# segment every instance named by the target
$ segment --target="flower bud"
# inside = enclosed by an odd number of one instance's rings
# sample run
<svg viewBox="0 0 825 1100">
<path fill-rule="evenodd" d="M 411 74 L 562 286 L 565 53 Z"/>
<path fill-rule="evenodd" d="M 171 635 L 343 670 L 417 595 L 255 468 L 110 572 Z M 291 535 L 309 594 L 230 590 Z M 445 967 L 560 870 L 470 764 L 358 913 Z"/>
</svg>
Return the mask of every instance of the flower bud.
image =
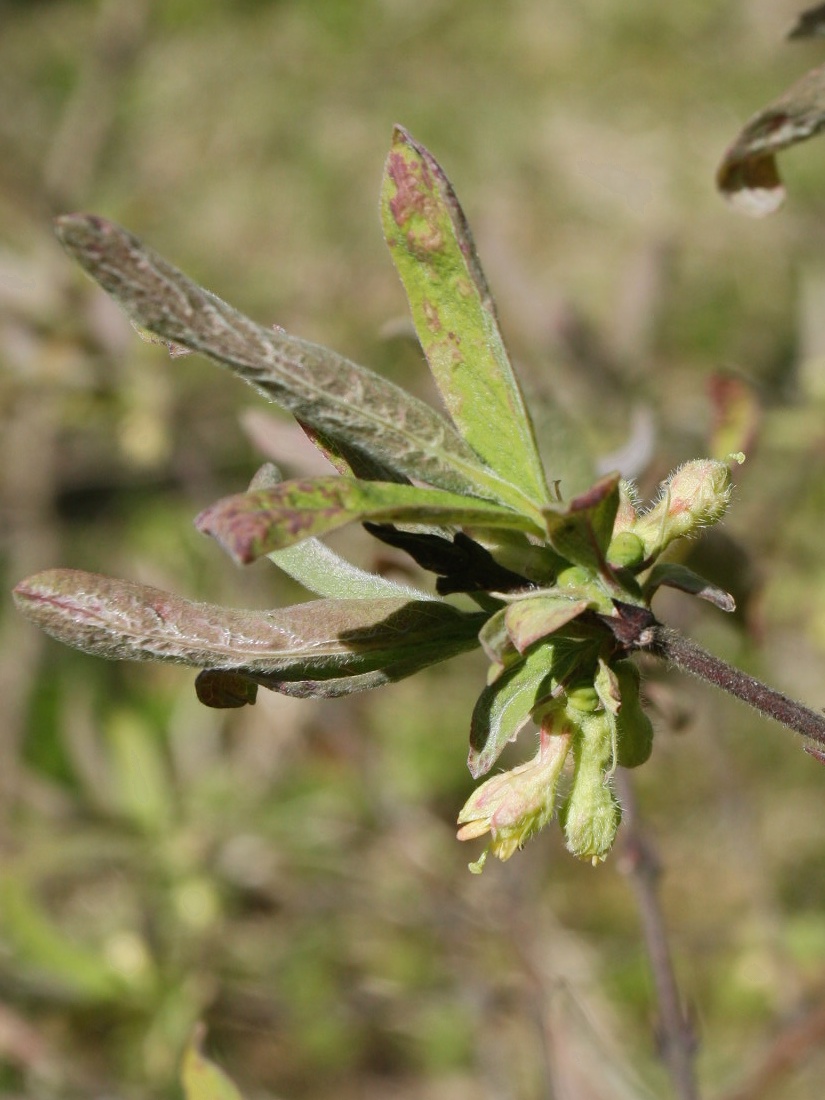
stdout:
<svg viewBox="0 0 825 1100">
<path fill-rule="evenodd" d="M 592 715 L 584 716 L 573 742 L 575 770 L 570 792 L 559 814 L 564 830 L 568 849 L 579 858 L 591 860 L 595 864 L 605 859 L 613 844 L 621 818 L 621 809 L 614 795 L 610 780 L 613 763 L 613 721 L 608 712 L 603 711 Z"/>
<path fill-rule="evenodd" d="M 637 665 L 631 660 L 621 660 L 612 665 L 618 682 L 621 703 L 616 718 L 616 761 L 620 766 L 631 768 L 641 765 L 649 758 L 652 749 L 653 729 L 650 719 L 642 707 L 639 693 L 640 675 Z"/>
<path fill-rule="evenodd" d="M 622 479 L 619 483 L 619 500 L 617 512 L 614 520 L 613 531 L 614 535 L 624 532 L 633 530 L 638 519 L 637 504 L 637 492 L 634 484 Z"/>
<path fill-rule="evenodd" d="M 689 462 L 678 468 L 661 486 L 659 500 L 635 525 L 634 532 L 644 543 L 646 557 L 657 556 L 675 539 L 693 534 L 700 527 L 712 525 L 722 517 L 728 506 L 731 490 L 730 470 L 727 463 L 710 459 L 702 459 Z"/>
</svg>

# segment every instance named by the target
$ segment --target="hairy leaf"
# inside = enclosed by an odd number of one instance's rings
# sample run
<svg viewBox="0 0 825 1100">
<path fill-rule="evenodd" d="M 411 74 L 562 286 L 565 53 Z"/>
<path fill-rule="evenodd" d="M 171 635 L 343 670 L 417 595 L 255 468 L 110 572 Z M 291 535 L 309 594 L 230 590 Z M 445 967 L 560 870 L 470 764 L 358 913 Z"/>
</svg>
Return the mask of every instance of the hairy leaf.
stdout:
<svg viewBox="0 0 825 1100">
<path fill-rule="evenodd" d="M 381 204 L 384 234 L 405 289 L 418 336 L 445 403 L 462 436 L 479 456 L 504 479 L 520 487 L 534 503 L 548 502 L 546 480 L 531 421 L 499 331 L 494 304 L 475 250 L 473 239 L 455 193 L 437 161 L 402 128 L 396 126 L 385 170 Z"/>
<path fill-rule="evenodd" d="M 338 555 L 319 539 L 311 537 L 296 545 L 269 553 L 268 557 L 283 571 L 310 591 L 322 597 L 344 599 L 367 599 L 401 597 L 418 600 L 426 600 L 434 597 L 419 589 L 361 569 Z"/>
<path fill-rule="evenodd" d="M 505 620 L 509 636 L 518 650 L 523 653 L 532 645 L 563 627 L 583 612 L 588 606 L 588 599 L 574 599 L 557 595 L 538 594 L 510 604 L 505 611 Z"/>
<path fill-rule="evenodd" d="M 722 193 L 735 208 L 754 217 L 766 216 L 780 207 L 785 197 L 775 158 L 780 151 L 813 137 L 825 126 L 825 66 L 821 66 L 806 74 L 783 95 L 749 121 L 726 152 L 717 173 L 717 184 Z"/>
<path fill-rule="evenodd" d="M 445 418 L 389 381 L 323 347 L 260 326 L 194 282 L 120 226 L 94 215 L 74 214 L 56 218 L 56 232 L 65 249 L 119 303 L 133 320 L 162 338 L 204 354 L 232 370 L 295 415 L 301 421 L 396 471 L 451 491 L 474 493 L 533 510 L 523 494 L 488 470 Z"/>
<path fill-rule="evenodd" d="M 507 628 L 506 619 L 506 608 L 503 607 L 494 612 L 481 629 L 478 636 L 480 644 L 485 654 L 492 663 L 492 668 L 488 680 L 488 684 L 494 682 L 506 668 L 515 663 L 520 663 L 523 658 L 515 646 Z"/>
<path fill-rule="evenodd" d="M 496 761 L 507 743 L 513 740 L 530 719 L 533 708 L 549 691 L 553 654 L 552 643 L 539 647 L 513 668 L 505 672 L 481 693 L 474 708 L 471 725 L 468 767 L 474 779 L 486 774 Z"/>
<path fill-rule="evenodd" d="M 22 613 L 45 631 L 66 644 L 104 658 L 171 661 L 205 669 L 226 669 L 247 673 L 258 682 L 269 673 L 282 680 L 325 679 L 358 675 L 414 659 L 440 660 L 477 645 L 477 632 L 487 617 L 482 613 L 464 613 L 442 602 L 399 599 L 361 600 L 316 600 L 273 611 L 249 611 L 193 602 L 151 587 L 74 570 L 56 569 L 37 574 L 15 587 L 15 600 Z"/>
<path fill-rule="evenodd" d="M 246 564 L 268 553 L 357 521 L 424 523 L 439 526 L 481 524 L 537 532 L 534 524 L 524 515 L 489 502 L 442 491 L 392 483 L 366 482 L 332 476 L 323 478 L 291 480 L 269 489 L 237 494 L 219 501 L 207 508 L 196 520 L 199 530 L 214 536 L 235 560 Z"/>
<path fill-rule="evenodd" d="M 649 600 L 660 586 L 670 587 L 694 595 L 711 603 L 718 608 L 727 612 L 733 612 L 736 606 L 734 599 L 731 595 L 705 579 L 682 564 L 670 562 L 659 562 L 650 571 L 643 588 L 645 598 Z"/>
<path fill-rule="evenodd" d="M 283 571 L 314 594 L 328 598 L 369 599 L 391 597 L 404 597 L 410 599 L 427 599 L 432 597 L 412 586 L 402 584 L 359 568 L 337 554 L 318 538 L 307 538 L 299 544 L 269 553 L 268 558 Z M 273 488 L 282 483 L 280 472 L 272 463 L 266 463 L 258 470 L 250 483 L 250 491 Z"/>
</svg>

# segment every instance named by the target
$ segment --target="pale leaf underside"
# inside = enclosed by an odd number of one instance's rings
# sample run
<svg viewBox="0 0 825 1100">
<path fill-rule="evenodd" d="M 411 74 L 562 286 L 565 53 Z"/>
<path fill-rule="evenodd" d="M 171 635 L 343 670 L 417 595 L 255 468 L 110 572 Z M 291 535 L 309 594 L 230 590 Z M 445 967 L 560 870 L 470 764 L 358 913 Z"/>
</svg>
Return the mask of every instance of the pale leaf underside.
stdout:
<svg viewBox="0 0 825 1100">
<path fill-rule="evenodd" d="M 63 643 L 107 659 L 172 661 L 203 669 L 239 670 L 251 675 L 259 682 L 270 676 L 275 680 L 330 679 L 360 675 L 430 655 L 435 661 L 477 645 L 476 635 L 486 616 L 462 612 L 442 602 L 430 600 L 315 600 L 274 611 L 250 611 L 194 602 L 148 586 L 75 570 L 55 569 L 32 576 L 15 588 L 15 600 L 22 614 Z"/>
<path fill-rule="evenodd" d="M 813 137 L 825 127 L 825 66 L 821 66 L 806 74 L 779 98 L 751 119 L 725 153 L 717 173 L 717 184 L 721 192 L 736 209 L 755 217 L 765 217 L 780 207 L 785 197 L 785 190 L 780 178 L 775 155 L 783 150 Z"/>
</svg>

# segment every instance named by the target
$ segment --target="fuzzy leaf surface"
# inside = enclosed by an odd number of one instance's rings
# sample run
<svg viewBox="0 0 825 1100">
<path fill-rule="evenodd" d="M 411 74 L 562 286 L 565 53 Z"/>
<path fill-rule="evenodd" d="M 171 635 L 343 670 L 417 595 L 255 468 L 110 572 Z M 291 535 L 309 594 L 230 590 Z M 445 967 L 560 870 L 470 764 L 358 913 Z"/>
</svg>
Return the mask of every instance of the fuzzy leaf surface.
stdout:
<svg viewBox="0 0 825 1100">
<path fill-rule="evenodd" d="M 587 599 L 572 599 L 562 596 L 544 594 L 530 597 L 510 604 L 505 610 L 505 620 L 509 636 L 518 651 L 522 653 L 538 641 L 557 631 L 582 613 L 590 605 Z"/>
<path fill-rule="evenodd" d="M 819 66 L 805 75 L 774 102 L 751 118 L 726 152 L 717 173 L 717 184 L 724 197 L 737 209 L 754 217 L 764 217 L 782 206 L 786 193 L 777 168 L 776 153 L 813 137 L 825 127 L 825 66 Z"/>
<path fill-rule="evenodd" d="M 434 599 L 428 593 L 377 574 L 361 569 L 340 556 L 319 539 L 309 538 L 300 543 L 268 554 L 269 559 L 283 571 L 314 594 L 330 599 L 354 599 L 403 598 L 415 600 Z"/>
<path fill-rule="evenodd" d="M 396 126 L 385 169 L 381 200 L 382 222 L 387 243 L 406 292 L 418 337 L 446 406 L 462 436 L 485 462 L 508 482 L 520 486 L 531 500 L 539 505 L 548 501 L 546 480 L 532 424 L 498 326 L 494 305 L 466 219 L 451 185 L 435 158 L 402 128 Z"/>
<path fill-rule="evenodd" d="M 553 656 L 552 644 L 537 648 L 515 667 L 505 672 L 483 690 L 477 701 L 472 715 L 468 767 L 475 779 L 487 773 L 496 761 L 507 743 L 513 740 L 530 719 L 533 708 L 549 691 Z"/>
<path fill-rule="evenodd" d="M 523 494 L 487 468 L 443 416 L 392 383 L 325 348 L 272 329 L 264 328 L 198 285 L 122 227 L 95 215 L 73 214 L 56 218 L 56 232 L 64 248 L 121 306 L 133 320 L 159 337 L 203 354 L 236 373 L 312 428 L 350 446 L 394 471 L 452 491 L 471 493 L 530 508 Z"/>
<path fill-rule="evenodd" d="M 308 538 L 298 544 L 268 554 L 269 559 L 285 573 L 316 595 L 336 599 L 370 599 L 392 597 L 404 597 L 408 599 L 432 599 L 427 593 L 359 568 L 337 554 L 318 538 Z M 250 483 L 250 491 L 273 488 L 282 483 L 280 470 L 271 463 L 265 463 L 257 472 Z"/>
<path fill-rule="evenodd" d="M 734 599 L 731 595 L 682 564 L 673 562 L 659 562 L 651 570 L 644 584 L 645 597 L 649 599 L 660 586 L 670 587 L 694 595 L 709 602 L 721 610 L 732 613 L 736 607 Z"/>
<path fill-rule="evenodd" d="M 245 672 L 261 684 L 261 675 L 290 680 L 348 677 L 389 667 L 415 659 L 428 664 L 477 646 L 477 633 L 487 616 L 482 613 L 464 613 L 442 602 L 399 599 L 363 600 L 316 600 L 273 611 L 240 610 L 190 601 L 152 587 L 75 570 L 56 569 L 37 574 L 17 586 L 14 598 L 21 613 L 63 643 L 107 659 L 172 661 L 204 669 L 224 669 Z"/>
<path fill-rule="evenodd" d="M 437 526 L 481 524 L 536 532 L 533 522 L 523 515 L 490 502 L 437 490 L 393 483 L 367 482 L 332 476 L 288 481 L 272 488 L 233 495 L 210 506 L 197 518 L 196 524 L 202 532 L 212 535 L 237 562 L 248 563 L 264 555 L 353 522 L 370 521 L 376 523 L 398 522 L 431 524 Z"/>
</svg>

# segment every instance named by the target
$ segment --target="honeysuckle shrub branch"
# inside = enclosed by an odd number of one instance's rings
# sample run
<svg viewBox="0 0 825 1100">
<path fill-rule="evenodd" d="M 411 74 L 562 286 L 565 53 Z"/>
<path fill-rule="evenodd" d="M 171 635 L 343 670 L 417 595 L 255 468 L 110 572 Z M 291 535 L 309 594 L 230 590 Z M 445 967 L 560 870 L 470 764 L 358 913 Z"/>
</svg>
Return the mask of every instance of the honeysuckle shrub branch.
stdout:
<svg viewBox="0 0 825 1100">
<path fill-rule="evenodd" d="M 539 738 L 533 759 L 482 782 L 459 814 L 460 839 L 487 837 L 487 852 L 504 860 L 557 814 L 571 853 L 595 862 L 605 858 L 614 841 L 622 813 L 611 782 L 616 768 L 640 766 L 650 755 L 653 727 L 642 706 L 634 651 L 650 652 L 714 682 L 824 745 L 824 719 L 712 657 L 657 621 L 649 605 L 660 586 L 676 587 L 732 611 L 732 598 L 682 565 L 660 560 L 668 545 L 720 520 L 731 498 L 730 463 L 705 458 L 685 464 L 662 483 L 656 503 L 644 509 L 617 472 L 570 498 L 546 476 L 533 425 L 500 333 L 492 299 L 463 213 L 445 174 L 429 152 L 398 127 L 385 166 L 380 209 L 386 241 L 407 294 L 416 332 L 448 413 L 447 417 L 381 377 L 322 347 L 255 323 L 200 287 L 118 225 L 85 213 L 57 218 L 57 234 L 67 252 L 121 305 L 135 324 L 173 348 L 199 352 L 233 371 L 293 414 L 336 472 L 328 476 L 283 481 L 274 466 L 263 467 L 247 490 L 212 504 L 195 521 L 239 564 L 267 557 L 318 598 L 265 613 L 198 603 L 133 582 L 63 568 L 40 572 L 15 587 L 16 603 L 24 615 L 64 643 L 108 659 L 176 661 L 200 669 L 195 688 L 206 706 L 235 707 L 254 702 L 259 686 L 296 697 L 329 697 L 378 687 L 480 645 L 490 662 L 486 685 L 475 704 L 470 725 L 469 770 L 477 779 L 490 773 L 506 744 L 534 723 Z M 437 576 L 434 594 L 364 572 L 334 554 L 319 538 L 354 521 Z"/>
</svg>

